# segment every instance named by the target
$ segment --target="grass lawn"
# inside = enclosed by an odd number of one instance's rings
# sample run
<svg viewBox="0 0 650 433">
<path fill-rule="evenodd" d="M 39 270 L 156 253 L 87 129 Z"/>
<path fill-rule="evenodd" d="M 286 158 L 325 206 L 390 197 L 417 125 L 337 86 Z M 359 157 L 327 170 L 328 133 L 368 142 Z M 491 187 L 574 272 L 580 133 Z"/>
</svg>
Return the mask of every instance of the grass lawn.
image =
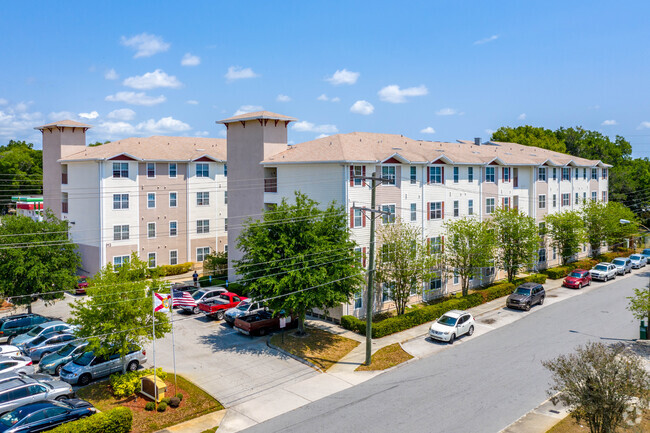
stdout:
<svg viewBox="0 0 650 433">
<path fill-rule="evenodd" d="M 284 342 L 282 344 L 282 334 L 277 334 L 272 336 L 271 341 L 272 344 L 292 354 L 309 361 L 317 366 L 324 371 L 328 369 L 361 343 L 359 342 L 315 328 L 310 327 L 306 327 L 307 336 L 297 337 L 294 332 L 286 332 Z"/>
<path fill-rule="evenodd" d="M 173 374 L 168 374 L 166 381 L 167 387 L 166 396 L 171 397 L 178 393 L 184 394 L 179 408 L 168 407 L 165 412 L 145 411 L 144 406 L 150 400 L 138 394 L 124 399 L 118 399 L 113 397 L 108 380 L 100 382 L 78 389 L 77 396 L 90 402 L 101 411 L 107 411 L 118 406 L 128 407 L 133 413 L 133 433 L 150 433 L 208 413 L 223 409 L 222 405 L 216 400 L 195 385 L 185 379 L 181 376 L 177 376 L 178 382 L 178 390 L 175 389 Z"/>
<path fill-rule="evenodd" d="M 367 371 L 384 370 L 409 360 L 414 357 L 402 349 L 399 343 L 396 343 L 377 350 L 371 357 L 371 364 L 367 366 L 363 365 L 359 366 L 355 371 Z"/>
<path fill-rule="evenodd" d="M 589 429 L 586 423 L 577 424 L 571 416 L 569 415 L 546 432 L 549 433 L 589 433 Z M 618 429 L 617 432 L 650 432 L 650 410 L 646 410 L 644 414 L 641 424 L 634 427 L 628 430 Z"/>
</svg>

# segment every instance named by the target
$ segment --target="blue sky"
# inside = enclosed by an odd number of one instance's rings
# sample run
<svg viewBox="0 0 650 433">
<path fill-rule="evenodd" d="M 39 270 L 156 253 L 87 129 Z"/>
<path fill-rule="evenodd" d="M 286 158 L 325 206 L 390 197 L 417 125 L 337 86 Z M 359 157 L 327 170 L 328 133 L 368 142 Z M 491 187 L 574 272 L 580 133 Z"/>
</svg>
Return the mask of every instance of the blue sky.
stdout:
<svg viewBox="0 0 650 433">
<path fill-rule="evenodd" d="M 650 156 L 650 90 L 646 84 L 649 74 L 649 2 L 548 1 L 352 1 L 216 2 L 115 1 L 15 2 L 5 6 L 0 17 L 2 65 L 0 78 L 0 143 L 10 139 L 28 139 L 40 147 L 40 136 L 32 127 L 68 117 L 94 125 L 88 136 L 89 141 L 156 135 L 225 136 L 224 128 L 214 122 L 242 111 L 262 108 L 300 119 L 290 130 L 289 140 L 298 143 L 326 134 L 360 131 L 395 133 L 414 138 L 445 141 L 489 137 L 491 129 L 528 124 L 553 128 L 579 125 L 611 135 L 621 134 L 632 142 L 635 156 Z"/>
</svg>

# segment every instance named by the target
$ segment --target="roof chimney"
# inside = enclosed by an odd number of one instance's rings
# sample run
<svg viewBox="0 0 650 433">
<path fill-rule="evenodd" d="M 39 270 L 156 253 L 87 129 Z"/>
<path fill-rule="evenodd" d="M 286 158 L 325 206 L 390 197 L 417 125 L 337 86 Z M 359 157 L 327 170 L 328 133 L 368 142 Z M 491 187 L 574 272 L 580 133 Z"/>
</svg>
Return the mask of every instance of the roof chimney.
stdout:
<svg viewBox="0 0 650 433">
<path fill-rule="evenodd" d="M 481 138 L 479 137 L 475 137 L 474 140 L 474 144 L 478 146 L 482 145 L 481 144 Z"/>
</svg>

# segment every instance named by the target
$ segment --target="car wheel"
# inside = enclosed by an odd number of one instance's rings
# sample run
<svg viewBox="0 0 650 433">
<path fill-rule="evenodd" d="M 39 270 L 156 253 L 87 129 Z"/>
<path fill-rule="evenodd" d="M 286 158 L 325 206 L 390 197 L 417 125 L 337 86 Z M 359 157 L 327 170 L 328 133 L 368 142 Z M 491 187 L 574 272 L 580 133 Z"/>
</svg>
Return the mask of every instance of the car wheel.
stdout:
<svg viewBox="0 0 650 433">
<path fill-rule="evenodd" d="M 577 287 L 577 289 L 581 289 L 582 288 L 582 284 L 580 282 Z"/>
<path fill-rule="evenodd" d="M 529 303 L 527 303 L 524 308 L 526 312 L 527 311 L 530 311 L 531 307 L 531 304 Z"/>
<path fill-rule="evenodd" d="M 55 369 L 55 375 L 59 376 L 60 374 L 61 368 L 62 370 L 63 365 L 58 365 Z"/>
<path fill-rule="evenodd" d="M 198 307 L 193 307 L 192 312 L 194 314 L 199 314 L 200 310 Z"/>
<path fill-rule="evenodd" d="M 138 366 L 138 361 L 136 361 L 134 360 L 129 363 L 127 367 L 127 370 L 132 372 L 136 370 L 137 370 Z"/>
<path fill-rule="evenodd" d="M 63 395 L 56 397 L 55 400 L 60 401 L 67 400 L 68 398 L 67 396 Z"/>
<path fill-rule="evenodd" d="M 544 303 L 545 297 L 542 297 L 539 302 L 539 305 L 543 305 Z"/>
<path fill-rule="evenodd" d="M 46 356 L 50 354 L 50 352 L 44 352 L 41 356 L 39 360 L 39 364 L 41 360 Z"/>
<path fill-rule="evenodd" d="M 216 320 L 222 320 L 224 316 L 224 312 L 222 311 L 220 311 L 216 313 Z"/>
<path fill-rule="evenodd" d="M 7 341 L 8 344 L 11 345 L 15 337 L 16 336 L 11 336 L 13 337 L 9 337 Z"/>
<path fill-rule="evenodd" d="M 604 282 L 607 282 L 608 280 L 608 278 L 607 274 L 604 278 Z"/>
<path fill-rule="evenodd" d="M 469 331 L 468 329 L 467 335 L 469 336 L 473 335 L 474 331 L 474 326 L 472 326 L 474 325 L 470 326 Z"/>
<path fill-rule="evenodd" d="M 85 386 L 89 384 L 91 380 L 91 375 L 86 373 L 86 374 L 81 375 L 78 380 L 78 384 L 81 386 Z"/>
<path fill-rule="evenodd" d="M 454 343 L 455 339 L 455 334 L 452 333 L 448 342 L 450 345 Z"/>
</svg>

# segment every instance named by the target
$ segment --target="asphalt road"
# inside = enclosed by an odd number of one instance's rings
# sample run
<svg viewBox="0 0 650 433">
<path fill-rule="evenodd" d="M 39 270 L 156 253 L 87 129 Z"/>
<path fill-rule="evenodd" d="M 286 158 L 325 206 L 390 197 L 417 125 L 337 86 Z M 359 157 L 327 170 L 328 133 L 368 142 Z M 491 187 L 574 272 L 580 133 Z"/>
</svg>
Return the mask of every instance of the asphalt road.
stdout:
<svg viewBox="0 0 650 433">
<path fill-rule="evenodd" d="M 297 409 L 245 430 L 250 433 L 291 432 L 433 432 L 458 433 L 477 432 L 494 433 L 500 431 L 546 399 L 550 375 L 540 362 L 572 351 L 575 347 L 592 340 L 612 343 L 638 338 L 638 323 L 626 309 L 628 296 L 633 295 L 633 288 L 647 285 L 650 272 L 640 271 L 626 279 L 604 284 L 598 289 L 549 306 L 508 325 L 429 357 L 400 367 L 361 384 Z"/>
</svg>

